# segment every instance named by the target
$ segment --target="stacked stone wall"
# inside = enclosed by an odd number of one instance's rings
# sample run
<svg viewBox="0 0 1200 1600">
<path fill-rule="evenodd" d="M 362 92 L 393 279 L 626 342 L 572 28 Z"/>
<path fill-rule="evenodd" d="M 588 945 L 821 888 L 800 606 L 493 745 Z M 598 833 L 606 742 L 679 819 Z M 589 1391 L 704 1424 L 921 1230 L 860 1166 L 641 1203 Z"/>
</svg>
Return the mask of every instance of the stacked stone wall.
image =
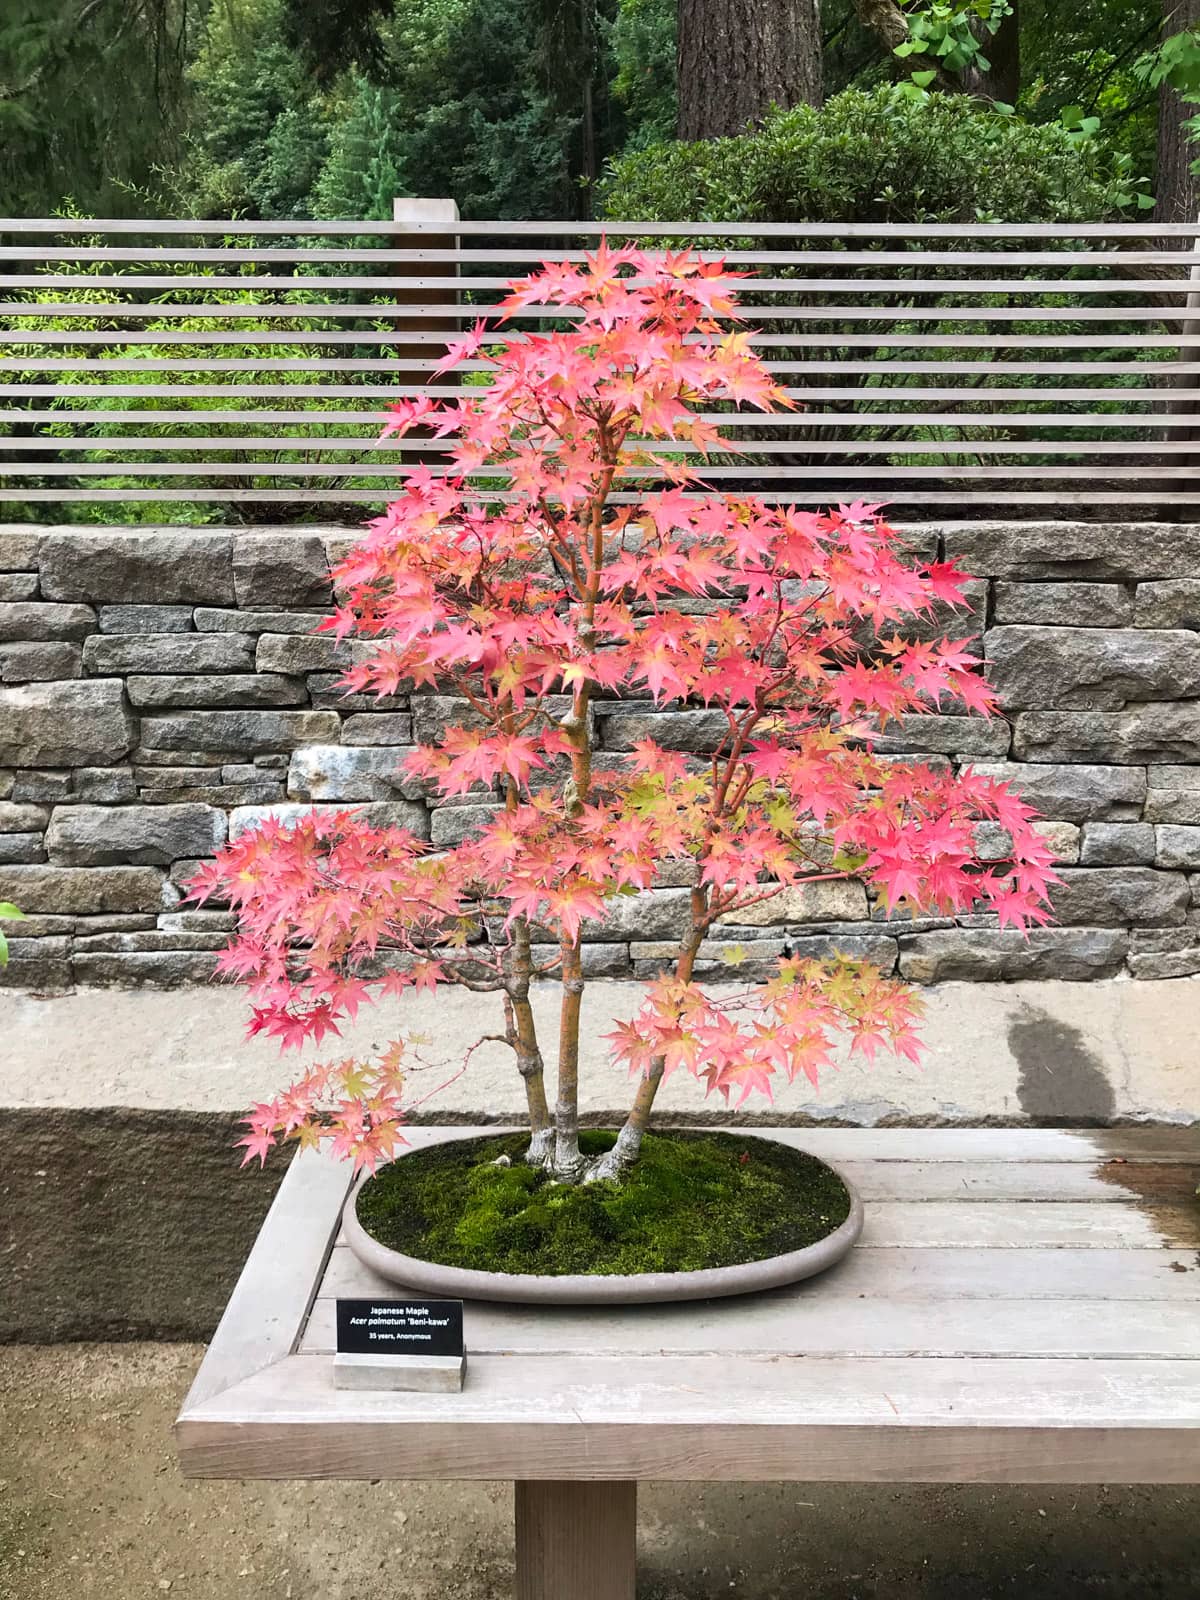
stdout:
<svg viewBox="0 0 1200 1600">
<path fill-rule="evenodd" d="M 310 632 L 331 603 L 330 565 L 353 541 L 346 529 L 97 529 L 0 527 L 0 897 L 24 907 L 5 981 L 42 990 L 94 984 L 173 984 L 207 979 L 232 922 L 226 911 L 181 906 L 181 885 L 222 842 L 275 809 L 355 803 L 442 846 L 459 840 L 490 811 L 488 802 L 434 804 L 398 769 L 407 746 L 434 738 L 457 708 L 443 696 L 345 697 L 335 685 L 355 649 Z M 1162 977 L 1200 973 L 1200 525 L 975 523 L 909 529 L 915 547 L 955 558 L 977 578 L 970 588 L 975 615 L 952 631 L 982 631 L 1004 718 L 923 717 L 887 734 L 882 749 L 962 764 L 1013 780 L 1042 813 L 1064 882 L 1054 895 L 1057 926 L 1022 936 L 983 919 L 888 919 L 859 884 L 821 884 L 786 892 L 725 930 L 702 951 L 701 974 L 720 977 L 734 945 L 754 972 L 785 948 L 814 953 L 846 948 L 919 982 L 959 979 Z M 585 929 L 587 967 L 597 976 L 646 976 L 667 960 L 686 909 L 687 883 L 665 868 L 660 888 L 616 904 L 608 918 Z M 625 702 L 597 708 L 601 749 L 618 753 L 652 729 L 663 744 L 701 753 L 715 737 L 712 714 Z M 1004 842 L 982 829 L 979 846 L 1001 853 Z"/>
</svg>

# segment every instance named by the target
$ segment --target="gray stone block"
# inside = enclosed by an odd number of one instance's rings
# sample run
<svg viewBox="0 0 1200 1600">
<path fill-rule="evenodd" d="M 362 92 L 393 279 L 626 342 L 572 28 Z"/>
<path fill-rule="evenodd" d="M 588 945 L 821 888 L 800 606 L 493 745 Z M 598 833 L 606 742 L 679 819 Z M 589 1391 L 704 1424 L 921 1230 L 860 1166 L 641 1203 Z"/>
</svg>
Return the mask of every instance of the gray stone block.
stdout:
<svg viewBox="0 0 1200 1600">
<path fill-rule="evenodd" d="M 1090 819 L 1139 821 L 1147 787 L 1146 773 L 1128 768 L 1091 764 L 981 763 L 975 765 L 975 772 L 1010 784 L 1024 800 L 1049 819 L 1080 823 Z"/>
<path fill-rule="evenodd" d="M 189 605 L 173 606 L 150 604 L 135 605 L 111 604 L 99 606 L 99 631 L 106 635 L 174 635 L 190 632 L 193 627 L 193 607 Z"/>
<path fill-rule="evenodd" d="M 1190 926 L 1182 928 L 1155 930 L 1133 930 L 1130 935 L 1129 970 L 1135 978 L 1150 979 L 1189 976 L 1200 972 L 1200 928 Z"/>
<path fill-rule="evenodd" d="M 198 804 L 229 808 L 245 805 L 266 805 L 284 800 L 283 783 L 265 778 L 255 783 L 227 784 L 215 782 L 208 784 L 191 784 L 154 791 L 145 791 L 141 798 L 149 804 Z"/>
<path fill-rule="evenodd" d="M 24 602 L 34 600 L 38 593 L 38 576 L 36 572 L 0 573 L 0 602 Z"/>
<path fill-rule="evenodd" d="M 594 979 L 628 977 L 632 970 L 629 955 L 629 947 L 623 943 L 615 944 L 592 943 L 581 946 L 581 962 L 585 978 Z M 540 969 L 560 957 L 560 946 L 547 944 L 535 944 L 530 947 L 533 960 Z"/>
<path fill-rule="evenodd" d="M 91 607 L 40 602 L 13 602 L 0 604 L 0 643 L 31 642 L 81 641 L 96 627 L 96 616 Z"/>
<path fill-rule="evenodd" d="M 1157 865 L 1166 869 L 1178 869 L 1195 870 L 1200 869 L 1200 826 L 1167 824 L 1158 826 L 1153 831 L 1155 836 Z"/>
<path fill-rule="evenodd" d="M 307 704 L 307 690 L 303 680 L 265 673 L 222 673 L 173 676 L 132 676 L 127 679 L 127 690 L 131 703 L 138 708 L 160 709 L 170 707 L 287 707 Z"/>
<path fill-rule="evenodd" d="M 71 866 L 138 865 L 169 865 L 179 859 L 207 856 L 221 847 L 226 837 L 226 815 L 209 805 L 127 805 L 115 808 L 87 806 L 56 807 L 46 834 L 47 848 L 55 863 Z"/>
<path fill-rule="evenodd" d="M 729 737 L 729 723 L 723 712 L 712 710 L 657 711 L 648 710 L 614 713 L 598 718 L 601 744 L 606 750 L 627 751 L 643 740 L 650 739 L 663 749 L 691 752 L 710 752 L 722 746 Z"/>
<path fill-rule="evenodd" d="M 1200 824 L 1200 766 L 1188 766 L 1168 764 L 1157 764 L 1148 768 L 1149 786 L 1145 808 L 1146 821 L 1153 823 Z"/>
<path fill-rule="evenodd" d="M 422 840 L 429 837 L 429 814 L 422 803 L 394 799 L 361 805 L 317 804 L 287 801 L 271 804 L 234 807 L 229 816 L 229 836 L 232 841 L 248 829 L 257 827 L 267 820 L 275 820 L 287 826 L 314 813 L 330 816 L 351 812 L 356 819 L 376 828 L 403 828 Z"/>
<path fill-rule="evenodd" d="M 1153 865 L 1155 858 L 1155 831 L 1149 824 L 1127 823 L 1087 822 L 1084 826 L 1079 859 L 1082 866 Z"/>
<path fill-rule="evenodd" d="M 128 932 L 109 932 L 77 936 L 75 947 L 76 953 L 129 953 L 174 951 L 219 951 L 228 944 L 227 932 L 210 928 L 189 930 L 179 929 L 156 929 Z"/>
<path fill-rule="evenodd" d="M 1050 896 L 1054 917 L 1062 924 L 1095 927 L 1177 925 L 1184 922 L 1189 902 L 1189 888 L 1182 875 L 1138 866 L 1104 868 L 1059 868 L 1061 883 L 1053 886 Z"/>
<path fill-rule="evenodd" d="M 196 529 L 175 531 L 159 528 L 116 530 L 91 528 L 75 532 L 57 530 L 44 537 L 39 554 L 40 589 L 48 600 L 166 604 L 194 603 L 220 605 L 235 601 L 230 535 Z"/>
<path fill-rule="evenodd" d="M 438 744 L 449 726 L 473 728 L 483 726 L 483 719 L 471 707 L 468 701 L 460 697 L 425 694 L 411 694 L 409 702 L 413 718 L 413 738 L 417 744 Z"/>
<path fill-rule="evenodd" d="M 349 693 L 344 686 L 341 673 L 309 674 L 307 681 L 311 703 L 315 708 L 336 710 L 343 714 L 405 711 L 408 707 L 408 695 L 379 696 L 371 692 Z"/>
<path fill-rule="evenodd" d="M 0 688 L 0 766 L 43 768 L 106 765 L 117 762 L 132 749 L 136 741 L 136 724 L 128 709 L 120 680 L 94 679 Z"/>
<path fill-rule="evenodd" d="M 455 846 L 476 835 L 481 828 L 494 818 L 503 807 L 499 803 L 479 805 L 446 805 L 436 808 L 431 814 L 431 842 L 435 845 L 445 847 Z"/>
<path fill-rule="evenodd" d="M 6 683 L 51 682 L 79 678 L 82 674 L 82 649 L 78 643 L 61 642 L 12 643 L 0 645 L 0 680 Z"/>
<path fill-rule="evenodd" d="M 1119 710 L 1126 702 L 1171 699 L 1200 694 L 1200 637 L 1183 630 L 1153 630 L 1043 627 L 991 628 L 984 639 L 991 677 L 1005 709 L 1060 708 L 1087 710 Z"/>
<path fill-rule="evenodd" d="M 946 553 L 975 575 L 1029 581 L 1039 580 L 1131 583 L 1163 578 L 1189 577 L 1200 571 L 1200 524 L 1047 521 L 1043 522 L 979 522 L 947 524 L 942 530 Z"/>
<path fill-rule="evenodd" d="M 284 634 L 263 633 L 258 637 L 256 663 L 258 671 L 300 675 L 316 672 L 341 672 L 369 656 L 369 648 L 364 641 L 350 639 L 339 641 L 331 634 L 288 633 Z"/>
<path fill-rule="evenodd" d="M 227 933 L 233 931 L 237 924 L 237 918 L 232 912 L 190 908 L 160 913 L 156 922 L 157 929 L 165 933 L 188 932 Z"/>
<path fill-rule="evenodd" d="M 349 716 L 342 726 L 342 740 L 344 744 L 354 746 L 383 746 L 398 747 L 413 744 L 413 731 L 411 714 L 403 712 L 368 712 Z"/>
<path fill-rule="evenodd" d="M 690 889 L 680 888 L 643 891 L 629 896 L 616 896 L 606 901 L 606 914 L 602 919 L 584 918 L 581 929 L 581 939 L 588 943 L 609 943 L 678 941 L 690 919 Z M 556 931 L 535 922 L 531 927 L 531 938 L 534 943 L 551 943 L 557 938 Z M 507 937 L 502 919 L 489 919 L 487 925 L 488 937 L 494 942 L 504 943 Z"/>
<path fill-rule="evenodd" d="M 1200 761 L 1200 702 L 1185 701 L 1132 705 L 1119 712 L 1032 711 L 1018 715 L 1014 725 L 1014 753 L 1026 762 L 1083 763 L 1101 761 L 1132 765 Z"/>
<path fill-rule="evenodd" d="M 1000 759 L 1008 756 L 1011 739 L 1011 729 L 1003 717 L 962 716 L 929 714 L 908 716 L 892 720 L 873 740 L 875 750 L 882 754 L 919 755 L 930 754 L 955 755 L 963 759 L 983 758 Z"/>
<path fill-rule="evenodd" d="M 233 546 L 233 566 L 236 598 L 239 606 L 330 606 L 333 598 L 328 559 L 322 538 L 297 530 L 279 533 L 248 531 L 235 536 Z"/>
<path fill-rule="evenodd" d="M 132 635 L 99 634 L 88 639 L 84 648 L 84 663 L 88 672 L 95 675 L 140 674 L 173 674 L 255 672 L 255 641 L 250 635 L 222 634 L 169 633 L 161 635 L 141 633 Z"/>
<path fill-rule="evenodd" d="M 231 632 L 257 635 L 268 634 L 312 634 L 328 613 L 322 610 L 296 611 L 197 607 L 193 615 L 195 627 L 203 633 Z"/>
<path fill-rule="evenodd" d="M 192 786 L 217 786 L 229 781 L 225 775 L 226 768 L 216 769 L 206 766 L 191 767 L 179 766 L 138 766 L 133 769 L 133 776 L 138 790 L 158 792 L 165 789 Z"/>
<path fill-rule="evenodd" d="M 72 986 L 73 976 L 69 958 L 70 941 L 68 937 L 53 936 L 33 938 L 9 938 L 9 963 L 0 970 L 0 987 L 25 989 L 37 993 L 54 993 L 69 990 Z"/>
<path fill-rule="evenodd" d="M 1032 928 L 1027 934 L 1014 930 L 975 930 L 955 928 L 899 937 L 899 974 L 907 980 L 923 984 L 951 981 L 1011 981 L 1019 979 L 1061 979 L 1079 981 L 1116 975 L 1123 966 L 1130 936 L 1122 929 L 1084 928 Z"/>
<path fill-rule="evenodd" d="M 996 626 L 1018 625 L 1122 628 L 1131 624 L 1134 616 L 1133 594 L 1129 588 L 1113 584 L 1077 583 L 1022 583 L 1002 582 L 995 585 L 994 622 Z M 1157 623 L 1152 626 L 1179 626 L 1174 623 Z"/>
<path fill-rule="evenodd" d="M 248 710 L 185 711 L 175 715 L 145 716 L 141 723 L 142 746 L 147 750 L 228 752 L 240 755 L 271 754 L 304 746 L 331 743 L 340 735 L 340 720 L 335 713 L 322 711 Z"/>
<path fill-rule="evenodd" d="M 100 987 L 177 987 L 211 982 L 216 973 L 219 952 L 213 951 L 160 951 L 162 952 L 76 953 L 72 960 L 72 971 L 76 984 Z"/>
<path fill-rule="evenodd" d="M 72 773 L 71 799 L 82 802 L 107 805 L 118 805 L 136 802 L 137 794 L 136 783 L 131 769 L 124 767 L 106 768 L 78 768 Z"/>
<path fill-rule="evenodd" d="M 378 746 L 346 746 L 334 744 L 311 744 L 295 751 L 289 769 L 287 783 L 289 794 L 300 799 L 334 801 L 386 800 L 399 796 L 417 801 L 423 795 L 424 781 L 404 771 L 401 764 L 411 748 Z"/>
<path fill-rule="evenodd" d="M 1142 583 L 1137 586 L 1134 615 L 1137 627 L 1200 630 L 1200 579 L 1188 577 Z"/>
<path fill-rule="evenodd" d="M 864 886 L 856 880 L 815 880 L 787 886 L 770 897 L 728 912 L 718 919 L 719 925 L 731 924 L 759 928 L 785 926 L 791 923 L 863 921 L 868 917 L 867 895 Z"/>
<path fill-rule="evenodd" d="M 71 795 L 73 774 L 70 770 L 51 771 L 33 770 L 17 772 L 7 797 L 18 803 L 42 803 L 68 799 Z"/>
<path fill-rule="evenodd" d="M 161 873 L 148 867 L 120 866 L 96 868 L 29 865 L 0 868 L 0 898 L 17 904 L 28 913 L 55 915 L 94 915 L 108 913 L 147 912 L 161 909 L 164 878 Z"/>
<path fill-rule="evenodd" d="M 0 833 L 12 832 L 17 833 L 43 831 L 49 822 L 50 812 L 49 807 L 32 804 L 17 804 L 10 802 L 0 802 Z"/>
<path fill-rule="evenodd" d="M 36 570 L 38 563 L 38 553 L 46 532 L 44 528 L 22 523 L 0 525 L 0 572 Z"/>
<path fill-rule="evenodd" d="M 43 833 L 38 832 L 24 833 L 0 832 L 0 864 L 31 864 L 46 861 Z"/>
</svg>

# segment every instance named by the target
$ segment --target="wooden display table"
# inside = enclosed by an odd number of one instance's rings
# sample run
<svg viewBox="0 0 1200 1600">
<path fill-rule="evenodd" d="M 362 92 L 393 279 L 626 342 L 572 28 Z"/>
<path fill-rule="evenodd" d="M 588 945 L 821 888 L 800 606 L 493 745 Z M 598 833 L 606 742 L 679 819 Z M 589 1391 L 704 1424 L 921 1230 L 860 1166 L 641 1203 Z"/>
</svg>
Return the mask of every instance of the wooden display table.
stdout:
<svg viewBox="0 0 1200 1600">
<path fill-rule="evenodd" d="M 519 1600 L 633 1600 L 636 1484 L 639 1479 L 924 1482 L 1200 1482 L 1200 1206 L 1193 1194 L 1200 1162 L 1200 1133 L 1188 1130 L 794 1130 L 775 1136 L 838 1162 L 860 1189 L 868 1215 L 862 1241 L 843 1264 L 809 1283 L 746 1298 L 622 1309 L 466 1305 L 467 1379 L 461 1394 L 354 1393 L 332 1384 L 333 1298 L 403 1294 L 361 1267 L 338 1237 L 350 1169 L 309 1153 L 295 1160 L 268 1216 L 175 1427 L 184 1473 L 211 1478 L 514 1479 Z M 412 1130 L 414 1144 L 481 1131 L 453 1128 Z"/>
</svg>

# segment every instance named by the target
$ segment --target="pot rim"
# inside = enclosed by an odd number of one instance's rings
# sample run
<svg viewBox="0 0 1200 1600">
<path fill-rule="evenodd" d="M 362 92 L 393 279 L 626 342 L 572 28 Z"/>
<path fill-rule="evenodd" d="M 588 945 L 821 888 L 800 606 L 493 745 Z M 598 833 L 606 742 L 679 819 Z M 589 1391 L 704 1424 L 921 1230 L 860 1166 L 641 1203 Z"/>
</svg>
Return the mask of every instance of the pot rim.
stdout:
<svg viewBox="0 0 1200 1600">
<path fill-rule="evenodd" d="M 344 1205 L 342 1221 L 348 1246 L 362 1263 L 389 1281 L 425 1296 L 467 1300 L 553 1304 L 630 1304 L 717 1298 L 779 1287 L 819 1274 L 843 1259 L 862 1233 L 864 1217 L 862 1201 L 852 1183 L 835 1163 L 813 1156 L 838 1176 L 850 1197 L 850 1210 L 845 1220 L 827 1236 L 799 1250 L 722 1267 L 673 1272 L 610 1275 L 594 1274 L 514 1274 L 456 1267 L 412 1257 L 382 1244 L 367 1233 L 356 1215 L 357 1197 L 372 1174 L 363 1173 L 352 1187 Z M 772 1138 L 771 1129 L 746 1130 L 746 1137 Z M 469 1142 L 464 1138 L 439 1143 Z"/>
</svg>

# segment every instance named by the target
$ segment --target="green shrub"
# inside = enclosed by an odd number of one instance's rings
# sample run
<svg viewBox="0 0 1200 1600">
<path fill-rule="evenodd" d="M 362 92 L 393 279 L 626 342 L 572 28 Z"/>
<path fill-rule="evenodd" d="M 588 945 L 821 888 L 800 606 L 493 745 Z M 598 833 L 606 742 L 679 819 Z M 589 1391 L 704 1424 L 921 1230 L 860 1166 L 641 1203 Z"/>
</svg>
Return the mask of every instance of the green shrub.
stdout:
<svg viewBox="0 0 1200 1600">
<path fill-rule="evenodd" d="M 770 114 L 761 130 L 715 141 L 657 143 L 613 162 L 599 192 L 603 216 L 639 220 L 873 222 L 1072 221 L 1105 218 L 1134 203 L 1136 185 L 1130 180 L 1128 160 L 1094 139 L 1081 140 L 1058 124 L 1035 125 L 977 107 L 966 95 L 911 96 L 902 87 L 885 86 L 869 91 L 847 89 L 816 108 L 804 105 Z"/>
</svg>

